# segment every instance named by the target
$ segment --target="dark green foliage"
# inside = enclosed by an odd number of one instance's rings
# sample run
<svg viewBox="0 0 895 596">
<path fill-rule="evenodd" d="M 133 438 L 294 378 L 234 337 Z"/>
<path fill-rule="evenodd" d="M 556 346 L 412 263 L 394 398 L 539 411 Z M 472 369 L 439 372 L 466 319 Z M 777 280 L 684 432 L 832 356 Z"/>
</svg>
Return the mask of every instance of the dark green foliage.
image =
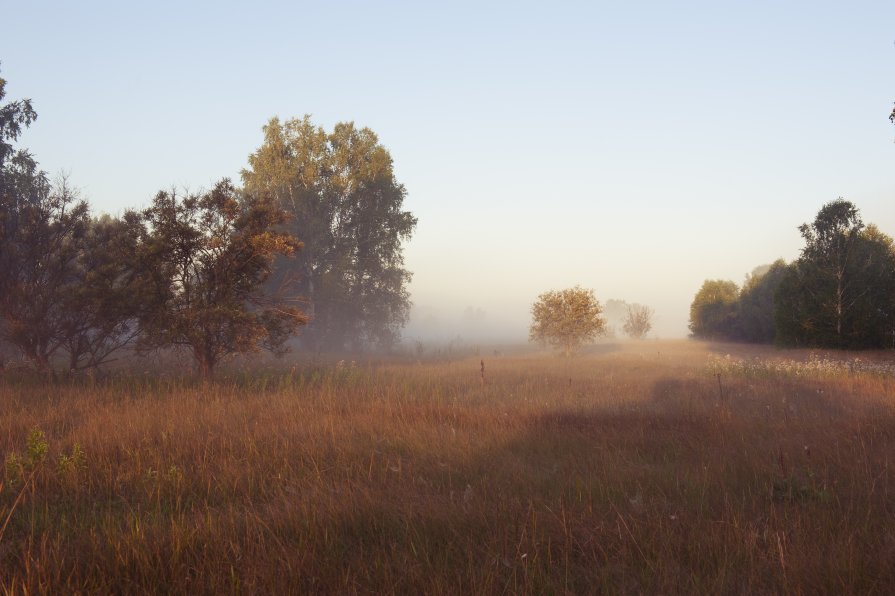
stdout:
<svg viewBox="0 0 895 596">
<path fill-rule="evenodd" d="M 87 204 L 80 199 L 64 177 L 52 186 L 28 151 L 13 149 L 12 143 L 37 116 L 29 101 L 23 100 L 0 107 L 0 338 L 16 348 L 40 370 L 49 372 L 54 354 L 67 351 L 70 370 L 96 366 L 106 360 L 117 349 L 127 344 L 137 332 L 130 314 L 138 303 L 136 294 L 124 292 L 130 285 L 129 269 L 132 264 L 126 258 L 136 237 L 125 224 L 108 218 L 98 221 L 91 220 Z M 4 81 L 0 78 L 0 100 L 4 95 Z"/>
<path fill-rule="evenodd" d="M 10 162 L 14 161 L 17 155 L 27 154 L 23 151 L 15 151 L 12 143 L 17 140 L 21 133 L 23 128 L 27 127 L 37 118 L 37 114 L 33 108 L 29 98 L 0 105 L 0 167 L 4 167 Z M 0 101 L 6 96 L 5 88 L 6 81 L 0 77 Z M 0 191 L 5 190 L 0 186 Z"/>
<path fill-rule="evenodd" d="M 689 327 L 694 337 L 709 339 L 729 339 L 735 334 L 736 324 L 736 305 L 739 293 L 738 287 L 734 282 L 725 280 L 706 280 L 691 302 Z"/>
<path fill-rule="evenodd" d="M 144 287 L 140 282 L 137 248 L 142 226 L 139 219 L 130 214 L 121 220 L 107 215 L 90 221 L 82 240 L 81 249 L 74 265 L 78 281 L 65 298 L 65 315 L 64 344 L 69 357 L 69 370 L 76 370 L 96 367 L 105 362 L 118 350 L 132 343 L 139 334 L 138 315 L 145 306 Z"/>
<path fill-rule="evenodd" d="M 25 99 L 0 105 L 0 295 L 10 282 L 10 273 L 13 266 L 15 257 L 8 244 L 19 226 L 20 206 L 24 203 L 34 202 L 48 193 L 49 184 L 44 173 L 38 170 L 36 162 L 26 150 L 15 150 L 13 143 L 17 141 L 23 129 L 31 124 L 38 117 L 29 100 Z M 0 77 L 0 100 L 4 99 L 6 81 Z"/>
<path fill-rule="evenodd" d="M 89 225 L 89 214 L 87 204 L 80 201 L 64 181 L 52 189 L 47 189 L 20 202 L 15 210 L 16 228 L 3 238 L 3 290 L 0 294 L 0 315 L 3 321 L 3 338 L 18 349 L 42 371 L 50 371 L 50 358 L 65 345 L 69 318 L 68 301 L 82 281 L 76 264 L 83 247 L 83 240 Z"/>
<path fill-rule="evenodd" d="M 812 224 L 799 227 L 806 244 L 800 257 L 787 271 L 778 290 L 776 319 L 779 342 L 789 345 L 841 348 L 873 348 L 891 345 L 893 326 L 893 294 L 895 290 L 895 258 L 891 239 L 873 226 L 865 227 L 856 208 L 850 202 L 840 199 L 823 206 Z"/>
<path fill-rule="evenodd" d="M 763 343 L 774 341 L 790 346 L 856 349 L 895 347 L 895 247 L 892 240 L 873 225 L 865 226 L 856 207 L 848 201 L 839 199 L 823 206 L 813 223 L 799 226 L 806 244 L 799 259 L 787 266 L 781 259 L 771 265 L 757 268 L 738 293 L 732 282 L 706 281 L 691 305 L 691 329 L 696 337 Z"/>
<path fill-rule="evenodd" d="M 752 343 L 770 343 L 774 341 L 776 332 L 774 315 L 775 309 L 775 294 L 786 272 L 786 265 L 784 261 L 779 260 L 770 265 L 756 268 L 743 285 L 737 304 L 736 315 L 735 339 Z"/>
</svg>

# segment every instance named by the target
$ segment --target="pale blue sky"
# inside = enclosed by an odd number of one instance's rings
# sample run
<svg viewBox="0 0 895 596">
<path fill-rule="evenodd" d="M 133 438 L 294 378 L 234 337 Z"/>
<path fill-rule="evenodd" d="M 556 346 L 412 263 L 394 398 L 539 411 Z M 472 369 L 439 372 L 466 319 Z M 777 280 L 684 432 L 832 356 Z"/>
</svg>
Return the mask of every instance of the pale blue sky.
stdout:
<svg viewBox="0 0 895 596">
<path fill-rule="evenodd" d="M 406 206 L 420 218 L 417 233 L 406 249 L 407 265 L 415 274 L 411 290 L 420 315 L 408 335 L 422 334 L 422 320 L 453 336 L 466 306 L 483 307 L 488 328 L 525 337 L 530 303 L 544 290 L 579 284 L 595 289 L 600 299 L 618 298 L 654 306 L 658 336 L 685 336 L 689 302 L 705 278 L 728 278 L 738 282 L 754 267 L 778 258 L 795 259 L 802 242 L 795 227 L 812 218 L 823 203 L 843 195 L 861 207 L 864 219 L 895 235 L 895 128 L 886 121 L 895 97 L 895 2 L 725 2 L 457 3 L 439 7 L 416 3 L 155 3 L 34 2 L 4 6 L 0 56 L 9 99 L 32 97 L 40 118 L 22 138 L 48 172 L 67 171 L 96 209 L 113 213 L 147 204 L 157 190 L 175 185 L 199 189 L 226 175 L 235 178 L 261 140 L 261 126 L 272 116 L 311 116 L 326 128 L 343 119 L 374 129 L 392 153 L 398 177 L 410 191 Z"/>
</svg>

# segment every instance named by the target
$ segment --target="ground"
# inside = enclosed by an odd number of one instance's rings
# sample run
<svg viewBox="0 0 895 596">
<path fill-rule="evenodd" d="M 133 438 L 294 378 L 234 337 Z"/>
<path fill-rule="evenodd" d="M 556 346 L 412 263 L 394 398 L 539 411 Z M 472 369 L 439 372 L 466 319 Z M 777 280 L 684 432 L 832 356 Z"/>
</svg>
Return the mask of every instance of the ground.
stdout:
<svg viewBox="0 0 895 596">
<path fill-rule="evenodd" d="M 486 373 L 482 383 L 479 355 L 420 361 L 306 363 L 226 371 L 210 386 L 166 375 L 120 372 L 103 379 L 39 381 L 15 372 L 0 380 L 0 453 L 7 459 L 0 508 L 0 585 L 4 592 L 325 593 L 828 593 L 887 592 L 895 582 L 895 399 L 894 354 L 817 353 L 683 341 L 602 344 L 572 359 L 525 352 L 496 356 L 483 350 Z"/>
</svg>

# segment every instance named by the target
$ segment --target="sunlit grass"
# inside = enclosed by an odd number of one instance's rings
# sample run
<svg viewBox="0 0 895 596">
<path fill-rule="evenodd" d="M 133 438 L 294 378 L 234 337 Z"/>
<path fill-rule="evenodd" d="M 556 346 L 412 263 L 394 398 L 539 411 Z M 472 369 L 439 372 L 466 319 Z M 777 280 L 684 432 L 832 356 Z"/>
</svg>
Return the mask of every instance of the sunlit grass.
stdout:
<svg viewBox="0 0 895 596">
<path fill-rule="evenodd" d="M 884 374 L 760 375 L 712 368 L 712 355 L 738 349 L 693 343 L 647 343 L 605 347 L 571 361 L 547 356 L 486 357 L 486 384 L 480 382 L 479 358 L 440 362 L 338 363 L 225 371 L 218 383 L 205 385 L 180 377 L 122 373 L 101 381 L 47 383 L 13 378 L 0 387 L 0 454 L 28 459 L 28 435 L 39 428 L 49 447 L 26 488 L 9 470 L 0 497 L 0 522 L 12 511 L 0 544 L 0 585 L 6 592 L 246 592 L 521 593 L 658 592 L 662 593 L 881 592 L 895 583 L 895 497 L 890 459 L 895 451 L 895 407 L 892 377 Z M 738 355 L 746 361 L 807 360 L 800 354 L 757 351 Z M 84 464 L 62 463 L 73 459 L 78 445 Z"/>
</svg>

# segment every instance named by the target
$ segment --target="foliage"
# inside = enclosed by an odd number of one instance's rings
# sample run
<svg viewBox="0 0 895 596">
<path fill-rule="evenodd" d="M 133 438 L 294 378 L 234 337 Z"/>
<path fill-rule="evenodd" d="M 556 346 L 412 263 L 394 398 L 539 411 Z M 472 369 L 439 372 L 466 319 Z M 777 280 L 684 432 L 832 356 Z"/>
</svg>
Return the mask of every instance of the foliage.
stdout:
<svg viewBox="0 0 895 596">
<path fill-rule="evenodd" d="M 16 227 L 3 237 L 2 247 L 4 260 L 1 274 L 3 290 L 0 294 L 0 315 L 3 321 L 3 338 L 18 349 L 42 371 L 50 371 L 50 357 L 66 344 L 69 312 L 66 307 L 79 282 L 76 264 L 82 249 L 82 242 L 89 225 L 88 207 L 62 179 L 57 185 L 38 189 L 36 193 L 18 202 L 14 215 Z"/>
<path fill-rule="evenodd" d="M 736 304 L 739 297 L 739 290 L 735 282 L 723 280 L 706 280 L 691 302 L 689 327 L 694 337 L 711 339 L 716 338 L 729 338 L 734 332 L 736 321 Z"/>
<path fill-rule="evenodd" d="M 89 221 L 75 265 L 78 282 L 65 297 L 64 345 L 69 357 L 69 370 L 94 368 L 107 361 L 118 350 L 132 343 L 138 336 L 140 329 L 137 321 L 140 310 L 144 308 L 143 291 L 138 273 L 141 266 L 137 259 L 138 241 L 143 227 L 139 219 L 133 212 L 120 220 L 107 215 Z"/>
<path fill-rule="evenodd" d="M 531 341 L 562 350 L 566 357 L 578 350 L 583 344 L 593 341 L 605 331 L 605 321 L 601 315 L 602 308 L 593 290 L 576 287 L 557 291 L 549 291 L 541 294 L 531 308 L 532 318 L 529 335 Z"/>
<path fill-rule="evenodd" d="M 286 214 L 265 196 L 239 193 L 228 180 L 222 180 L 209 192 L 181 197 L 175 192 L 160 192 L 142 215 L 149 228 L 144 228 L 138 256 L 143 265 L 142 277 L 148 293 L 148 303 L 139 316 L 144 337 L 142 347 L 183 346 L 189 348 L 203 378 L 210 379 L 216 364 L 223 358 L 234 353 L 255 351 L 263 347 L 278 353 L 283 351 L 285 340 L 308 319 L 300 310 L 263 291 L 276 255 L 290 256 L 301 247 L 301 243 L 288 233 L 272 230 L 286 221 Z"/>
<path fill-rule="evenodd" d="M 786 263 L 782 260 L 777 260 L 773 264 L 758 267 L 747 278 L 740 291 L 736 308 L 736 322 L 734 334 L 730 339 L 754 343 L 770 343 L 774 341 L 776 333 L 775 320 L 775 294 L 786 272 Z"/>
<path fill-rule="evenodd" d="M 801 256 L 787 271 L 778 290 L 776 320 L 780 342 L 789 345 L 847 348 L 881 347 L 893 338 L 893 296 L 895 289 L 895 257 L 891 239 L 873 226 L 865 227 L 853 203 L 839 199 L 823 206 L 812 224 L 804 224 L 799 228 L 805 241 Z"/>
<path fill-rule="evenodd" d="M 629 303 L 623 300 L 617 299 L 609 299 L 602 303 L 603 309 L 602 316 L 605 322 L 605 329 L 604 333 L 605 337 L 614 338 L 624 332 L 624 326 L 628 318 L 629 309 L 634 308 L 640 309 L 648 307 L 635 303 Z"/>
<path fill-rule="evenodd" d="M 9 244 L 19 227 L 18 217 L 21 204 L 45 193 L 48 185 L 45 174 L 39 171 L 36 162 L 26 150 L 15 150 L 13 143 L 19 138 L 23 129 L 29 126 L 37 117 L 29 99 L 0 104 L 0 296 L 6 293 L 6 289 L 11 282 L 10 273 L 15 263 L 16 256 L 10 249 Z M 6 81 L 0 77 L 0 102 L 6 95 Z M 0 338 L 5 335 L 3 317 L 0 315 Z"/>
<path fill-rule="evenodd" d="M 652 327 L 652 318 L 654 314 L 654 310 L 644 305 L 635 304 L 627 306 L 627 311 L 623 327 L 623 331 L 632 339 L 644 339 Z"/>
<path fill-rule="evenodd" d="M 40 371 L 49 372 L 53 355 L 60 351 L 69 352 L 69 369 L 97 366 L 132 339 L 136 329 L 128 315 L 138 302 L 134 293 L 125 293 L 129 264 L 124 257 L 134 252 L 122 249 L 133 242 L 133 231 L 107 217 L 101 221 L 91 221 L 88 207 L 63 176 L 52 186 L 31 155 L 22 149 L 14 153 L 11 143 L 37 116 L 27 99 L 0 107 L 0 338 L 19 349 Z M 4 94 L 4 81 L 0 80 L 0 100 Z"/>
<path fill-rule="evenodd" d="M 242 174 L 246 189 L 254 193 L 269 193 L 292 217 L 286 228 L 304 242 L 305 248 L 293 261 L 278 261 L 274 282 L 277 287 L 295 285 L 293 292 L 309 300 L 310 323 L 301 337 L 309 346 L 339 349 L 347 345 L 358 347 L 368 344 L 391 345 L 398 339 L 409 312 L 410 302 L 407 287 L 411 275 L 403 266 L 402 243 L 410 238 L 417 221 L 410 212 L 401 209 L 407 191 L 395 178 L 391 156 L 371 129 L 357 129 L 353 123 L 338 123 L 330 134 L 315 125 L 306 117 L 282 122 L 274 118 L 264 128 L 264 143 L 249 159 L 249 167 Z"/>
<path fill-rule="evenodd" d="M 85 473 L 87 466 L 87 460 L 85 452 L 79 443 L 74 443 L 70 453 L 60 453 L 57 462 L 57 471 L 62 474 L 71 473 Z"/>
<path fill-rule="evenodd" d="M 706 281 L 691 305 L 691 330 L 699 337 L 762 343 L 777 341 L 784 345 L 859 349 L 895 346 L 895 243 L 874 225 L 865 226 L 856 207 L 848 201 L 839 199 L 823 206 L 812 223 L 799 226 L 805 245 L 798 260 L 787 266 L 781 259 L 770 265 L 757 268 L 738 291 L 733 282 Z"/>
<path fill-rule="evenodd" d="M 25 480 L 27 476 L 39 467 L 45 459 L 48 451 L 48 444 L 44 432 L 37 428 L 32 428 L 28 434 L 26 441 L 26 454 L 22 455 L 15 451 L 8 453 L 5 462 L 5 476 L 10 485 L 14 486 Z"/>
</svg>

